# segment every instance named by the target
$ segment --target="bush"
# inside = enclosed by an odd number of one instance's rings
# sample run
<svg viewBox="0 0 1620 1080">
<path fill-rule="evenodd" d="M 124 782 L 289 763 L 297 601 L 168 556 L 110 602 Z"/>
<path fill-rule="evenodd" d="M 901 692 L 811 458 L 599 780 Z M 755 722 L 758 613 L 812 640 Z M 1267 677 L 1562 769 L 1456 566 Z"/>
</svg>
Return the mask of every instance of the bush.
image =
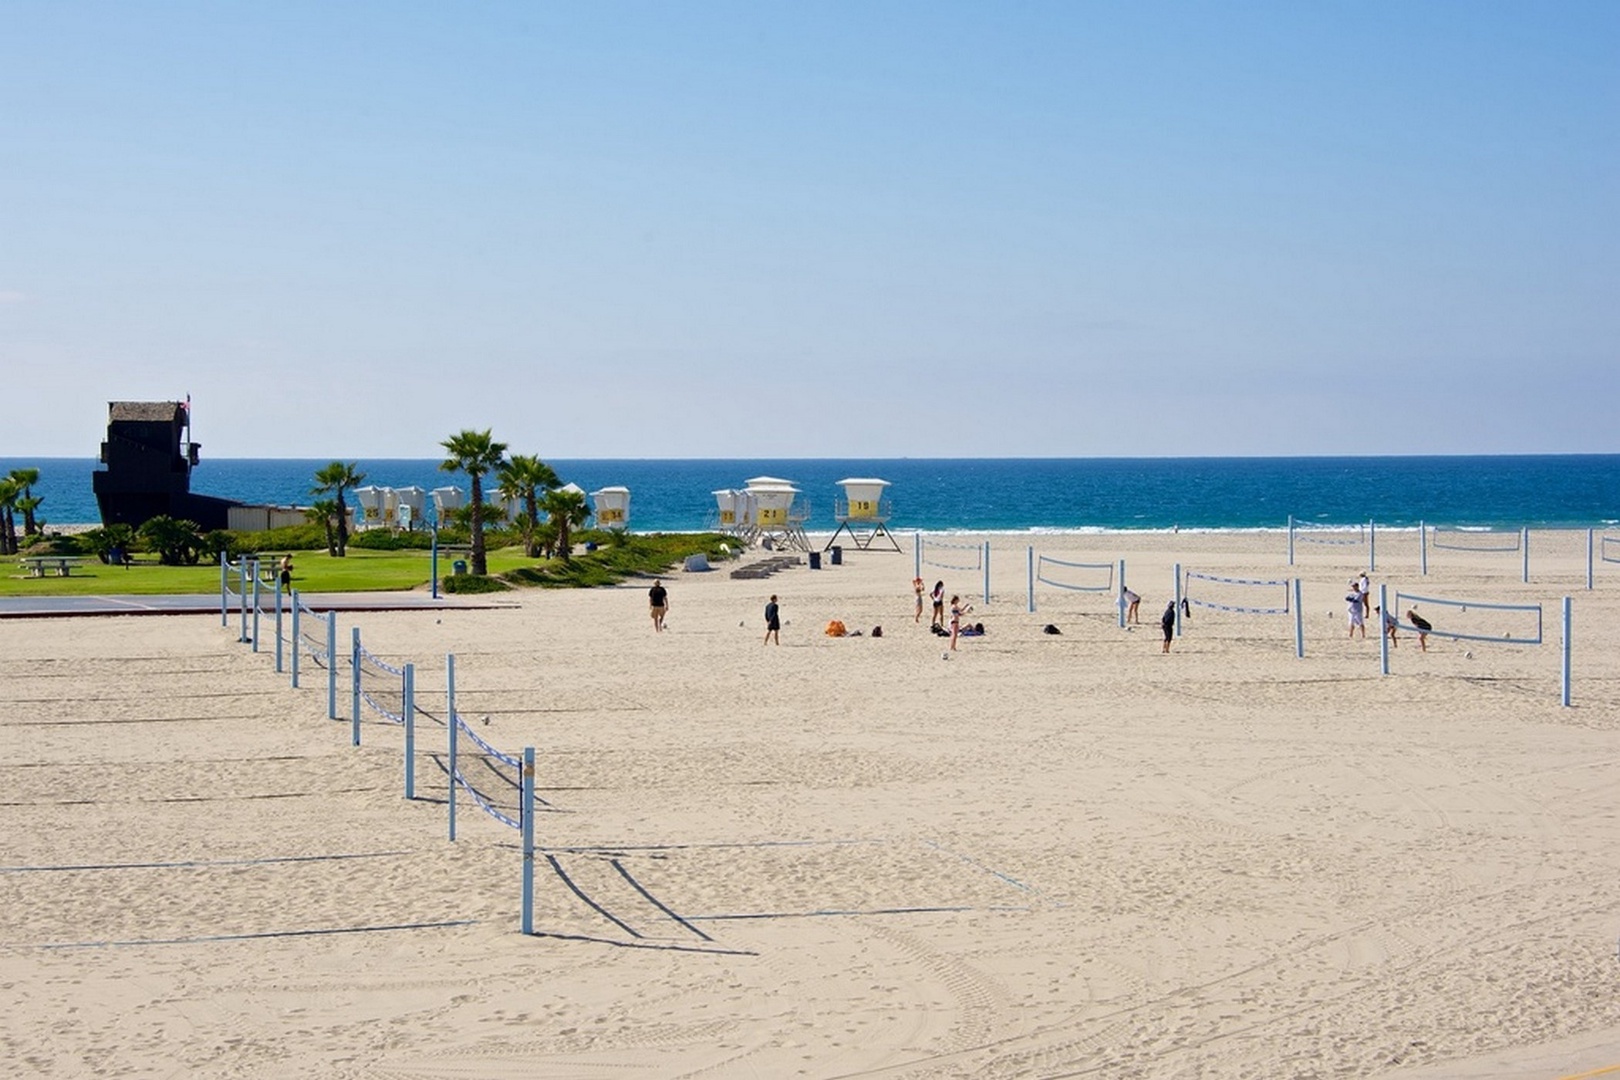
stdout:
<svg viewBox="0 0 1620 1080">
<path fill-rule="evenodd" d="M 394 532 L 386 529 L 372 529 L 350 535 L 348 547 L 370 550 L 392 551 L 409 550 L 429 550 L 433 544 L 433 538 L 431 532 L 415 531 Z M 444 544 L 445 540 L 441 533 L 440 541 Z"/>
<path fill-rule="evenodd" d="M 735 558 L 735 551 L 727 545 L 735 540 L 720 534 L 665 534 L 633 535 L 623 534 L 605 546 L 579 555 L 568 561 L 552 560 L 538 566 L 520 568 L 502 576 L 515 584 L 553 588 L 598 587 L 612 585 L 632 576 L 663 573 L 692 554 L 705 553 L 713 563 Z"/>
<path fill-rule="evenodd" d="M 449 576 L 440 580 L 440 588 L 444 593 L 465 594 L 474 594 L 507 591 L 511 590 L 511 585 L 499 578 L 480 575 L 464 574 Z"/>
</svg>

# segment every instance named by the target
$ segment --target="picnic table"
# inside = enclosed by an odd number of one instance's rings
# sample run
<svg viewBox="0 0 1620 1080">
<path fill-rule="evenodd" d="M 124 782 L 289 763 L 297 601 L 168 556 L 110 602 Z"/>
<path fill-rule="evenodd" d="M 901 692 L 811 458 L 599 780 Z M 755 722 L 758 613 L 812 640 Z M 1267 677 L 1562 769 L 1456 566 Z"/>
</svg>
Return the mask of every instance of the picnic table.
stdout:
<svg viewBox="0 0 1620 1080">
<path fill-rule="evenodd" d="M 49 573 L 63 577 L 71 576 L 72 569 L 76 566 L 82 565 L 83 559 L 66 556 L 32 556 L 19 559 L 28 577 L 39 578 L 45 577 Z"/>
</svg>

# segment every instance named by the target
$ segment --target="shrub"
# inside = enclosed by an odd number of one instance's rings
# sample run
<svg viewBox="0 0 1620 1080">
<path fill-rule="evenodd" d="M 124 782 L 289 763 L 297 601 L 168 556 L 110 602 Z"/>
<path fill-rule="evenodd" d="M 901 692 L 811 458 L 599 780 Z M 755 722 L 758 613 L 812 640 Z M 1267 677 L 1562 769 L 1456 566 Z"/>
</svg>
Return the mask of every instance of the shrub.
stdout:
<svg viewBox="0 0 1620 1080">
<path fill-rule="evenodd" d="M 504 591 L 509 591 L 511 587 L 508 583 L 498 578 L 482 575 L 462 574 L 442 578 L 440 582 L 441 590 L 446 593 L 465 594 L 474 594 Z"/>
</svg>

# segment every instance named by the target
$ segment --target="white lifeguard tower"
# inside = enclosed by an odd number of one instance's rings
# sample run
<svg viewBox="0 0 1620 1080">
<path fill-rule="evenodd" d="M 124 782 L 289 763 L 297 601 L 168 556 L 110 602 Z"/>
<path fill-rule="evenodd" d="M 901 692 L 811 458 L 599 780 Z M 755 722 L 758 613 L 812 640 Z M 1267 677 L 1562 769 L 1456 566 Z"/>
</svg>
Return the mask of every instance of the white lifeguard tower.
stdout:
<svg viewBox="0 0 1620 1080">
<path fill-rule="evenodd" d="M 360 513 L 355 524 L 357 529 L 361 530 L 379 527 L 386 523 L 386 494 L 390 489 L 368 485 L 353 489 L 353 493 L 359 505 Z"/>
<path fill-rule="evenodd" d="M 432 490 L 430 496 L 434 506 L 436 523 L 441 527 L 447 523 L 450 513 L 460 508 L 463 502 L 463 494 L 460 488 L 451 486 L 437 488 Z"/>
<path fill-rule="evenodd" d="M 393 489 L 394 505 L 391 523 L 401 529 L 410 530 L 423 520 L 427 492 L 419 486 L 412 485 Z"/>
<path fill-rule="evenodd" d="M 740 492 L 734 489 L 720 489 L 712 492 L 717 504 L 715 516 L 712 520 L 716 531 L 732 535 L 740 535 L 743 531 L 739 508 Z"/>
<path fill-rule="evenodd" d="M 809 504 L 799 499 L 800 490 L 789 481 L 778 478 L 763 476 L 747 480 L 744 494 L 752 499 L 751 529 L 748 538 L 762 546 L 810 551 L 810 545 L 803 526 L 809 515 Z"/>
<path fill-rule="evenodd" d="M 892 513 L 892 504 L 884 495 L 884 490 L 890 485 L 888 481 L 874 478 L 849 478 L 837 482 L 844 492 L 844 497 L 835 500 L 834 515 L 839 524 L 823 550 L 832 548 L 841 533 L 847 532 L 853 545 L 859 550 L 869 550 L 880 536 L 898 553 L 902 549 L 886 525 Z"/>
<path fill-rule="evenodd" d="M 611 486 L 599 489 L 590 493 L 596 523 L 599 528 L 614 529 L 627 529 L 629 520 L 630 490 L 622 486 Z"/>
</svg>

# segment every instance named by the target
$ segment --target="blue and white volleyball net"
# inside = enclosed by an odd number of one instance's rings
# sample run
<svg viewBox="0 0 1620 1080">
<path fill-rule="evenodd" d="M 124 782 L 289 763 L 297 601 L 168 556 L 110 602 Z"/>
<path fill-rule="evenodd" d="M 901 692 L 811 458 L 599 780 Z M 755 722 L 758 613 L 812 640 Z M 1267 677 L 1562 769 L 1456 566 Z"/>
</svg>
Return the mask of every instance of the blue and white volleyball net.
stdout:
<svg viewBox="0 0 1620 1080">
<path fill-rule="evenodd" d="M 292 643 L 300 658 L 306 658 L 323 671 L 336 670 L 335 643 L 331 640 L 330 625 L 328 615 L 316 612 L 294 593 L 295 629 L 294 639 Z"/>
<path fill-rule="evenodd" d="M 1608 563 L 1620 563 L 1620 537 L 1604 536 L 1599 537 L 1598 554 L 1600 561 Z"/>
<path fill-rule="evenodd" d="M 984 545 L 955 543 L 929 539 L 919 533 L 917 539 L 917 559 L 919 566 L 931 566 L 941 569 L 965 572 L 978 572 L 984 569 Z"/>
<path fill-rule="evenodd" d="M 1213 611 L 1241 615 L 1287 615 L 1293 610 L 1291 599 L 1292 583 L 1290 579 L 1259 579 L 1224 576 L 1184 570 L 1182 577 L 1182 598 L 1191 606 Z"/>
<path fill-rule="evenodd" d="M 1124 582 L 1116 575 L 1121 565 L 1115 562 L 1095 563 L 1064 560 L 1038 554 L 1031 548 L 1029 552 L 1028 581 L 1027 585 L 1028 611 L 1037 611 L 1037 596 L 1041 590 L 1056 590 L 1056 595 L 1064 600 L 1053 600 L 1057 607 L 1074 606 L 1086 614 L 1098 606 L 1095 596 L 1107 595 L 1107 608 L 1112 614 L 1121 603 L 1119 591 Z"/>
<path fill-rule="evenodd" d="M 403 667 L 392 665 L 360 645 L 356 651 L 356 661 L 353 665 L 352 677 L 359 700 L 373 713 L 382 719 L 402 726 L 406 721 L 407 698 L 406 691 L 406 674 Z"/>
<path fill-rule="evenodd" d="M 521 807 L 523 762 L 520 758 L 503 752 L 481 737 L 452 706 L 449 712 L 449 721 L 455 725 L 458 747 L 448 766 L 450 784 L 464 792 L 491 818 L 508 827 L 522 830 Z M 467 739 L 477 749 L 471 754 L 458 746 L 461 739 Z"/>
<path fill-rule="evenodd" d="M 1523 531 L 1501 532 L 1484 529 L 1451 528 L 1435 526 L 1430 528 L 1429 546 L 1442 550 L 1481 553 L 1511 553 L 1520 551 L 1523 540 Z"/>
<path fill-rule="evenodd" d="M 1537 646 L 1544 643 L 1542 604 L 1515 604 L 1423 596 L 1397 591 L 1393 601 L 1400 630 L 1410 633 L 1462 641 L 1519 646 Z M 1409 613 L 1421 606 L 1426 609 L 1418 614 L 1432 625 L 1428 629 L 1421 629 L 1409 622 Z"/>
</svg>

